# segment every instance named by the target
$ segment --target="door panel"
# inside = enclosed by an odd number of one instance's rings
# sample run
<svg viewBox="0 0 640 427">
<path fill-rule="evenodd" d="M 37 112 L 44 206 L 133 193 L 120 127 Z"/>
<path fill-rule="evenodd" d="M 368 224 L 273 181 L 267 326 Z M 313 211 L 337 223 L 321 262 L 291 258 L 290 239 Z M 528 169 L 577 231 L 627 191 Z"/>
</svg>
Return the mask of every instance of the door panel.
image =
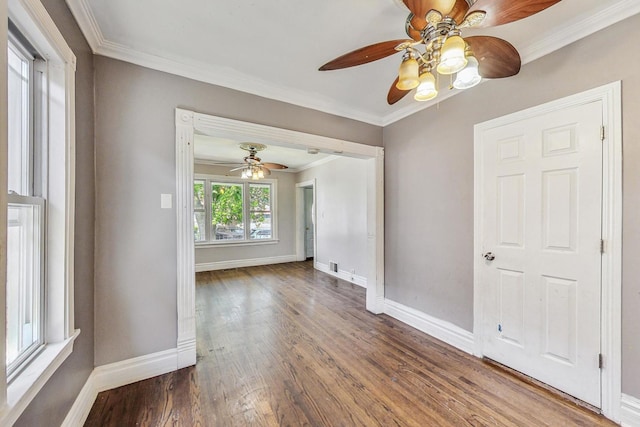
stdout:
<svg viewBox="0 0 640 427">
<path fill-rule="evenodd" d="M 483 131 L 480 139 L 483 196 L 480 214 L 483 252 L 491 252 L 496 256 L 493 261 L 484 260 L 479 271 L 479 278 L 482 289 L 482 350 L 484 355 L 562 390 L 595 406 L 600 406 L 600 371 L 597 362 L 600 351 L 600 330 L 602 151 L 600 132 L 602 121 L 602 105 L 599 101 L 539 116 Z"/>
<path fill-rule="evenodd" d="M 499 270 L 500 278 L 500 318 L 502 321 L 498 327 L 501 339 L 521 347 L 524 345 L 524 332 L 525 327 L 524 318 L 524 306 L 525 302 L 524 295 L 524 273 L 515 271 Z"/>
</svg>

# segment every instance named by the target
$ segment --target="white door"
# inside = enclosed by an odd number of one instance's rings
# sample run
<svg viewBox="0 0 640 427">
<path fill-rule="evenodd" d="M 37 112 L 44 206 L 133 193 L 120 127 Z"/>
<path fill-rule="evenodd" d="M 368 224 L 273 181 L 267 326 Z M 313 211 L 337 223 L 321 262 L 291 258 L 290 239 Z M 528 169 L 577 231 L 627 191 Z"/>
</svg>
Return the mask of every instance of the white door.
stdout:
<svg viewBox="0 0 640 427">
<path fill-rule="evenodd" d="M 314 240 L 313 207 L 313 188 L 304 188 L 305 232 L 305 255 L 306 259 L 314 257 Z"/>
<path fill-rule="evenodd" d="M 602 103 L 598 101 L 565 109 L 483 131 L 480 135 L 482 200 L 480 218 L 482 254 L 484 258 L 478 271 L 481 289 L 482 323 L 481 339 L 483 355 L 544 382 L 597 407 L 601 405 L 601 375 L 599 367 L 600 338 L 601 267 L 602 145 L 601 141 Z"/>
</svg>

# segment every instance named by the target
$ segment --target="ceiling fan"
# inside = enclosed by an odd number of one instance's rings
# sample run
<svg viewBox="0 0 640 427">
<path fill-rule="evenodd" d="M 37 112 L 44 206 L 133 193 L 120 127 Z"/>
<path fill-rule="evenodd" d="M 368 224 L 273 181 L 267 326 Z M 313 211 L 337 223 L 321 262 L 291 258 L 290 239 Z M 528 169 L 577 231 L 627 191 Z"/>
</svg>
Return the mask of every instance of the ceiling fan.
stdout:
<svg viewBox="0 0 640 427">
<path fill-rule="evenodd" d="M 286 169 L 289 167 L 284 164 L 263 162 L 257 155 L 258 152 L 264 150 L 268 147 L 264 144 L 252 143 L 247 142 L 239 144 L 239 147 L 244 150 L 249 152 L 249 155 L 243 158 L 243 163 L 221 163 L 219 164 L 232 165 L 236 165 L 240 166 L 230 170 L 230 172 L 241 171 L 241 177 L 244 179 L 250 179 L 257 180 L 265 177 L 271 174 L 271 169 Z"/>
<path fill-rule="evenodd" d="M 438 93 L 437 75 L 457 75 L 452 86 L 458 89 L 465 89 L 475 86 L 484 78 L 505 78 L 518 74 L 521 66 L 520 56 L 515 47 L 505 40 L 490 36 L 473 36 L 461 38 L 462 29 L 474 27 L 483 28 L 514 22 L 537 13 L 559 2 L 559 0 L 402 0 L 410 12 L 405 23 L 405 30 L 410 39 L 391 40 L 367 46 L 338 57 L 320 67 L 320 71 L 342 69 L 375 61 L 404 50 L 398 76 L 389 89 L 387 101 L 392 106 L 412 90 L 417 88 L 414 98 L 418 101 L 427 101 L 436 97 Z"/>
</svg>

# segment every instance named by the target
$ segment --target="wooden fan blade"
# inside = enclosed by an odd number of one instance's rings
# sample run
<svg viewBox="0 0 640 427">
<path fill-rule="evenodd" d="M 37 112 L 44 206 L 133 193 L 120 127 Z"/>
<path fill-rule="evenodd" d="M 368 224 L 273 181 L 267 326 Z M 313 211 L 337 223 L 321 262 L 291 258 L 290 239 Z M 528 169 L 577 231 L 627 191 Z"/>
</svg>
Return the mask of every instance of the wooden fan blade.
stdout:
<svg viewBox="0 0 640 427">
<path fill-rule="evenodd" d="M 479 73 L 482 77 L 489 78 L 499 78 L 510 77 L 519 73 L 521 66 L 521 59 L 519 54 L 515 47 L 508 42 L 502 39 L 490 36 L 472 36 L 465 39 L 479 63 Z"/>
<path fill-rule="evenodd" d="M 487 12 L 487 15 L 483 22 L 476 27 L 488 27 L 502 25 L 522 19 L 535 14 L 557 3 L 562 0 L 523 0 L 519 1 L 509 0 L 478 0 L 471 9 L 471 11 L 480 10 Z"/>
<path fill-rule="evenodd" d="M 396 86 L 399 80 L 399 77 L 396 77 L 388 92 L 387 101 L 389 105 L 392 105 L 399 101 L 411 91 L 400 90 Z"/>
<path fill-rule="evenodd" d="M 268 163 L 261 163 L 262 166 L 265 167 L 269 169 L 277 169 L 281 170 L 282 169 L 288 169 L 288 166 L 282 164 L 274 163 L 270 163 L 266 162 Z"/>
<path fill-rule="evenodd" d="M 271 175 L 271 170 L 263 165 L 262 169 L 264 174 L 267 176 Z"/>
<path fill-rule="evenodd" d="M 458 25 L 462 23 L 466 15 L 470 8 L 469 3 L 465 0 L 456 0 L 451 10 L 447 15 L 452 18 Z"/>
<path fill-rule="evenodd" d="M 361 48 L 341 56 L 325 64 L 318 69 L 321 71 L 341 69 L 368 63 L 384 58 L 398 52 L 394 48 L 402 43 L 409 41 L 406 39 L 402 39 L 398 40 L 394 40 L 378 43 Z"/>
</svg>

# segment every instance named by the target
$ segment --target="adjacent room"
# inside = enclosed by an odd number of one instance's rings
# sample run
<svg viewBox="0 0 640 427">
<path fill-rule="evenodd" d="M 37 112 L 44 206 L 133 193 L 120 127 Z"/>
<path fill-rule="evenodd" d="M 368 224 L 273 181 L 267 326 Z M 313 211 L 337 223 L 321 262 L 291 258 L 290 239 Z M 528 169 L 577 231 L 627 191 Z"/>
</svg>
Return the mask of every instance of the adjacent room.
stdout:
<svg viewBox="0 0 640 427">
<path fill-rule="evenodd" d="M 3 87 L 0 185 L 7 186 L 0 217 L 1 266 L 4 369 L 0 371 L 0 426 L 48 426 L 497 425 L 640 425 L 640 219 L 639 120 L 640 2 L 634 0 L 415 0 L 233 2 L 122 0 L 7 0 L 2 3 Z"/>
</svg>

